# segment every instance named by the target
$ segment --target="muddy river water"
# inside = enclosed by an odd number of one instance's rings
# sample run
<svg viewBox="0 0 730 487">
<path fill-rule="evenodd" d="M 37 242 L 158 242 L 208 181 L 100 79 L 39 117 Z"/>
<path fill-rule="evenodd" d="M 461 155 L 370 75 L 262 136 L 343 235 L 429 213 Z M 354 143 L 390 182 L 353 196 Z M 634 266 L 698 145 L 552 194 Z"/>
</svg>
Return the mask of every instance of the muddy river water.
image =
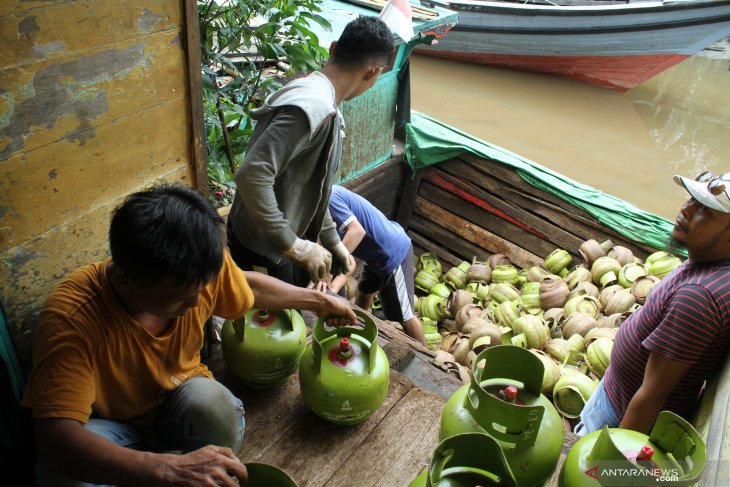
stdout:
<svg viewBox="0 0 730 487">
<path fill-rule="evenodd" d="M 622 198 L 643 209 L 673 220 L 687 193 L 673 183 L 671 176 L 677 174 L 694 176 L 707 169 L 717 174 L 730 171 L 730 45 L 726 41 L 684 61 L 628 92 L 619 92 L 555 77 L 446 61 L 415 55 L 412 59 L 412 108 L 437 118 L 461 130 L 517 153 L 578 181 Z"/>
</svg>

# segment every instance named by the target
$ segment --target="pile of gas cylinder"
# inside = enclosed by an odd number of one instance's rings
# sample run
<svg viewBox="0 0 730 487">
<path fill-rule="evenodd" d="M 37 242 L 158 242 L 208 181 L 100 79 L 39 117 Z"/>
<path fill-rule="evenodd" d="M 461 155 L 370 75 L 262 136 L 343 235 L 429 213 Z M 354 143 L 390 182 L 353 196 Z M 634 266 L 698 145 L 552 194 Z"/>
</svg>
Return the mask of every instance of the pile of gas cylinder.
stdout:
<svg viewBox="0 0 730 487">
<path fill-rule="evenodd" d="M 542 265 L 518 270 L 505 255 L 494 255 L 483 261 L 463 262 L 442 272 L 440 261 L 432 254 L 424 253 L 413 260 L 417 268 L 416 286 L 423 294 L 415 298 L 430 348 L 440 350 L 438 356 L 465 364 L 470 371 L 470 381 L 452 395 L 442 413 L 439 441 L 429 468 L 411 483 L 411 487 L 438 485 L 544 485 L 553 476 L 562 449 L 566 427 L 578 416 L 609 365 L 613 340 L 623 321 L 643 304 L 652 287 L 682 262 L 678 257 L 662 251 L 651 254 L 643 262 L 624 247 L 588 239 L 578 250 L 583 262 L 576 263 L 564 248 L 550 252 Z M 560 486 L 653 485 L 676 482 L 687 485 L 698 480 L 707 460 L 703 440 L 688 422 L 671 412 L 662 410 L 649 436 L 637 432 L 608 427 L 584 436 L 571 448 L 560 472 Z"/>
<path fill-rule="evenodd" d="M 651 288 L 682 261 L 666 252 L 653 253 L 642 262 L 626 248 L 589 239 L 578 250 L 584 261 L 576 265 L 568 252 L 558 248 L 545 258 L 544 265 L 518 270 L 504 255 L 493 255 L 484 262 L 464 262 L 443 272 L 440 261 L 434 255 L 422 254 L 416 259 L 416 285 L 424 295 L 417 298 L 418 310 L 431 346 L 469 367 L 469 380 L 447 400 L 440 419 L 439 441 L 428 467 L 412 482 L 410 487 L 495 485 L 532 487 L 546 484 L 555 472 L 563 446 L 567 418 L 577 418 L 609 363 L 613 337 L 623 321 L 643 303 Z M 252 309 L 241 319 L 225 322 L 221 331 L 222 351 L 227 368 L 244 383 L 255 388 L 281 387 L 297 370 L 302 398 L 309 408 L 323 419 L 346 426 L 365 422 L 383 404 L 388 392 L 390 372 L 387 356 L 377 342 L 378 328 L 370 315 L 356 309 L 357 325 L 329 328 L 323 318 L 313 324 L 311 343 L 307 344 L 306 326 L 298 311 Z M 706 459 L 705 444 L 692 426 L 680 417 L 663 410 L 649 435 L 609 427 L 584 436 L 570 449 L 560 474 L 560 486 L 662 485 L 661 477 L 674 485 L 688 485 L 700 478 Z M 254 485 L 294 486 L 294 482 L 286 473 L 269 465 L 250 465 Z M 630 475 L 623 484 L 615 472 Z"/>
<path fill-rule="evenodd" d="M 590 239 L 577 249 L 583 260 L 577 263 L 566 249 L 557 249 L 550 253 L 539 266 L 518 269 L 506 255 L 496 254 L 483 261 L 463 262 L 444 271 L 438 258 L 428 252 L 414 258 L 416 268 L 415 285 L 420 295 L 416 295 L 416 308 L 422 322 L 429 349 L 446 351 L 445 360 L 451 360 L 471 368 L 478 353 L 486 348 L 507 343 L 530 350 L 543 364 L 545 370 L 541 392 L 552 398 L 557 409 L 565 418 L 576 419 L 609 364 L 614 337 L 624 320 L 642 306 L 652 287 L 681 263 L 681 259 L 664 251 L 655 252 L 642 261 L 628 248 Z"/>
</svg>

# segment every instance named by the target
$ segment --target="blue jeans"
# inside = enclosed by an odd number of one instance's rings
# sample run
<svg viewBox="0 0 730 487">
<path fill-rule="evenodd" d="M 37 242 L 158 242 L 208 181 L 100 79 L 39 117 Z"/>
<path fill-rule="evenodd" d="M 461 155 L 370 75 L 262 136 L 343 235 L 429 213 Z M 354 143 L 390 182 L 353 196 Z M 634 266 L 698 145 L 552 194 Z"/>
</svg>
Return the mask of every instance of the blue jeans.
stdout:
<svg viewBox="0 0 730 487">
<path fill-rule="evenodd" d="M 144 430 L 139 430 L 120 422 L 97 418 L 90 418 L 85 428 L 123 447 L 143 451 L 161 451 L 180 450 L 185 452 L 192 451 L 210 444 L 231 448 L 235 452 L 241 447 L 245 425 L 243 403 L 224 386 L 215 380 L 204 377 L 192 377 L 177 388 L 165 402 L 155 423 Z M 36 485 L 52 487 L 89 487 L 97 485 L 74 480 L 50 470 L 42 464 L 36 466 Z"/>
<path fill-rule="evenodd" d="M 602 379 L 596 389 L 584 406 L 580 416 L 581 421 L 575 427 L 574 432 L 579 436 L 584 436 L 589 433 L 602 429 L 606 425 L 610 428 L 618 427 L 620 423 L 620 419 L 616 413 L 605 390 L 603 381 Z"/>
</svg>

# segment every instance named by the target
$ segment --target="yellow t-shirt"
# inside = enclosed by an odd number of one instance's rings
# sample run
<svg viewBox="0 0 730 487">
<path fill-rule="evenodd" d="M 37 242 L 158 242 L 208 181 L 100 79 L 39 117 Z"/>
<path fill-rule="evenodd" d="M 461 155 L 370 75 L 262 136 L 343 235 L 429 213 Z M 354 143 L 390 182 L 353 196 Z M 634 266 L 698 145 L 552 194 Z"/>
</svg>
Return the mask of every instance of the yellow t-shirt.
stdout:
<svg viewBox="0 0 730 487">
<path fill-rule="evenodd" d="M 179 317 L 161 337 L 155 337 L 129 316 L 117 300 L 108 282 L 106 272 L 110 259 L 83 267 L 70 275 L 53 291 L 41 314 L 34 341 L 33 365 L 22 404 L 31 408 L 35 418 L 67 418 L 86 423 L 92 413 L 99 417 L 124 422 L 135 427 L 145 427 L 155 419 L 158 408 L 171 391 L 191 376 L 212 376 L 206 366 L 200 362 L 200 352 L 204 339 L 204 324 L 212 314 L 232 320 L 241 317 L 253 306 L 253 295 L 244 275 L 226 252 L 223 266 L 218 276 L 202 290 L 198 305 Z"/>
</svg>

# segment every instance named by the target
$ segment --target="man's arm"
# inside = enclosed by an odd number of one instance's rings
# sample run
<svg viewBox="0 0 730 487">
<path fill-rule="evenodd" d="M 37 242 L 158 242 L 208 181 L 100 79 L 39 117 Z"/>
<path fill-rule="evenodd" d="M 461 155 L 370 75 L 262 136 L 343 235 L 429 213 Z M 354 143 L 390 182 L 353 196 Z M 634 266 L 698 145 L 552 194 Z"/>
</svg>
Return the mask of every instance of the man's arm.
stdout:
<svg viewBox="0 0 730 487">
<path fill-rule="evenodd" d="M 346 227 L 342 240 L 343 243 L 352 254 L 365 237 L 366 233 L 363 227 L 357 219 L 353 219 Z"/>
<path fill-rule="evenodd" d="M 364 238 L 366 233 L 364 227 L 354 218 L 345 228 L 345 232 L 342 239 L 342 242 L 351 254 L 352 254 Z M 343 274 L 336 276 L 329 275 L 322 281 L 316 284 L 316 289 L 323 290 L 328 287 L 333 293 L 338 293 L 345 284 L 349 275 L 355 270 L 355 264 L 354 259 L 350 256 L 351 261 L 349 271 Z M 330 280 L 329 284 L 325 283 Z"/>
<path fill-rule="evenodd" d="M 305 309 L 315 311 L 319 316 L 331 315 L 343 318 L 351 323 L 356 322 L 356 317 L 347 301 L 339 297 L 331 296 L 312 289 L 299 288 L 261 273 L 250 271 L 245 271 L 246 278 L 254 295 L 254 304 L 255 308 L 284 309 L 290 308 L 299 309 Z"/>
<path fill-rule="evenodd" d="M 36 444 L 40 461 L 50 468 L 70 477 L 90 482 L 119 485 L 176 486 L 220 485 L 233 487 L 239 485 L 234 476 L 242 483 L 247 480 L 247 473 L 245 468 L 230 449 L 210 445 L 185 455 L 165 454 L 138 451 L 120 446 L 84 428 L 83 424 L 75 420 L 58 418 L 35 419 Z"/>
<path fill-rule="evenodd" d="M 644 373 L 643 383 L 632 398 L 622 419 L 619 427 L 634 430 L 648 435 L 659 413 L 663 408 L 668 397 L 693 364 L 672 360 L 656 352 L 651 352 Z"/>
</svg>

